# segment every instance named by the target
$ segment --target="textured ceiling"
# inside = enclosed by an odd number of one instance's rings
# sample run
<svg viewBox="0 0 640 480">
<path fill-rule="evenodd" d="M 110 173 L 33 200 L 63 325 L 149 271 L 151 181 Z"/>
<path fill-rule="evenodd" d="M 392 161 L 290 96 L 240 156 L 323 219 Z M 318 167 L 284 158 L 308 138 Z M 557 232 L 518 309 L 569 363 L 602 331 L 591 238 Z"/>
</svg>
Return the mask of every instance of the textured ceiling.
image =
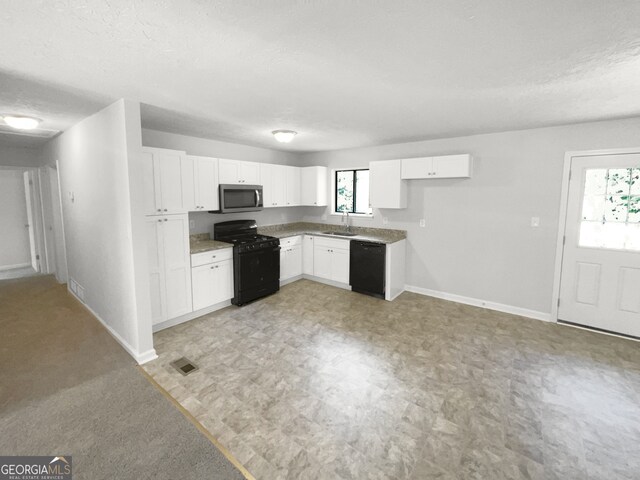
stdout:
<svg viewBox="0 0 640 480">
<path fill-rule="evenodd" d="M 640 111 L 640 1 L 565 0 L 349 1 L 252 0 L 212 1 L 53 0 L 39 1 L 3 0 L 0 12 L 0 112 L 31 113 L 45 120 L 44 128 L 62 130 L 119 97 L 142 101 L 144 127 L 268 147 L 302 151 L 343 148 L 637 115 Z M 289 147 L 274 143 L 269 131 L 280 128 L 297 130 L 300 134 Z"/>
</svg>

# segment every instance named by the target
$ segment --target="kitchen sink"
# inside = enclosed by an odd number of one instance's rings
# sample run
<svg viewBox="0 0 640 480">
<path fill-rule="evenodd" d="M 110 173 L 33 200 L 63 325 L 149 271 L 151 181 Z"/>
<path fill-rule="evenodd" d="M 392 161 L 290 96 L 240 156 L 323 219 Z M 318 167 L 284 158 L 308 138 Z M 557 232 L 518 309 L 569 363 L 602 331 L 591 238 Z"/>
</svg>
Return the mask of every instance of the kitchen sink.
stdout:
<svg viewBox="0 0 640 480">
<path fill-rule="evenodd" d="M 359 235 L 357 233 L 347 232 L 339 232 L 325 231 L 327 232 L 322 232 L 323 235 L 343 236 L 347 237 L 351 237 Z"/>
</svg>

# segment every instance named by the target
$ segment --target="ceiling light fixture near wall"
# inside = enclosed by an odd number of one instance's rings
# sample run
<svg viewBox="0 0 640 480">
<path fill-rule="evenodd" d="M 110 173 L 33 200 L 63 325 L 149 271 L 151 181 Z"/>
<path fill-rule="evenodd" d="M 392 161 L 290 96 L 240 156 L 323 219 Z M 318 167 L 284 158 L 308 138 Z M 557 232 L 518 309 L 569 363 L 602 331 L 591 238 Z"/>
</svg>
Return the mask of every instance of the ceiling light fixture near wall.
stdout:
<svg viewBox="0 0 640 480">
<path fill-rule="evenodd" d="M 42 120 L 32 117 L 25 116 L 19 115 L 4 115 L 3 118 L 4 122 L 11 127 L 20 130 L 32 130 L 38 127 Z"/>
<path fill-rule="evenodd" d="M 272 132 L 272 133 L 277 141 L 284 143 L 288 143 L 292 141 L 297 134 L 297 132 L 290 130 L 276 130 Z"/>
</svg>

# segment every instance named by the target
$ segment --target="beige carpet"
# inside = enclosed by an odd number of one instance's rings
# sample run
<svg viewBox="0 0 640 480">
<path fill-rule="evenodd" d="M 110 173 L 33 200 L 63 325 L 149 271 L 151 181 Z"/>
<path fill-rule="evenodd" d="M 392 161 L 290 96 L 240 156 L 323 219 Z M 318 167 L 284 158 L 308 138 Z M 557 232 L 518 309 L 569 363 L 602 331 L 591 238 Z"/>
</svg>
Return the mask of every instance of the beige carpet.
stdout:
<svg viewBox="0 0 640 480">
<path fill-rule="evenodd" d="M 241 479 L 245 478 L 218 449 L 145 378 L 133 361 L 96 320 L 61 286 L 50 275 L 0 282 L 0 442 L 0 455 L 72 455 L 75 479 L 204 479 Z"/>
</svg>

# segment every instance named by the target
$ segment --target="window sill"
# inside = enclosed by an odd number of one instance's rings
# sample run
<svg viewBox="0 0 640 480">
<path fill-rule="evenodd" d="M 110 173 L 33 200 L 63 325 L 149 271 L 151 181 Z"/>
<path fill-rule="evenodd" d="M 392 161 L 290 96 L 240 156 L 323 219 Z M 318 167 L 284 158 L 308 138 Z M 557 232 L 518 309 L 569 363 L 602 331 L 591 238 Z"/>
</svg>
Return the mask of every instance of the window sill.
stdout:
<svg viewBox="0 0 640 480">
<path fill-rule="evenodd" d="M 371 219 L 375 216 L 372 214 L 353 214 L 349 213 L 349 218 L 371 218 Z M 341 213 L 330 213 L 329 215 L 332 216 L 341 217 L 344 215 Z"/>
</svg>

